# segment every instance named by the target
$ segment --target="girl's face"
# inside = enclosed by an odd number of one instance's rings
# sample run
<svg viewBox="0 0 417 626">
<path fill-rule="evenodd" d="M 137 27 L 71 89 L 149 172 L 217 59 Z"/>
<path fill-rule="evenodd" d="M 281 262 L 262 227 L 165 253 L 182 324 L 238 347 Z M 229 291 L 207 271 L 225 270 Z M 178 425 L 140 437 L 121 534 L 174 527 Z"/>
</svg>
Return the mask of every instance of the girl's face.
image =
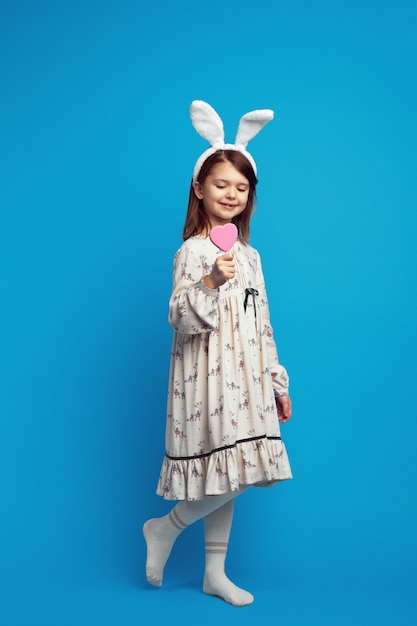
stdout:
<svg viewBox="0 0 417 626">
<path fill-rule="evenodd" d="M 213 167 L 203 183 L 196 182 L 194 185 L 194 191 L 197 197 L 202 200 L 208 217 L 210 222 L 211 227 L 224 225 L 231 222 L 233 218 L 243 212 L 247 204 L 250 185 L 248 179 L 244 176 L 229 162 L 222 162 Z"/>
</svg>

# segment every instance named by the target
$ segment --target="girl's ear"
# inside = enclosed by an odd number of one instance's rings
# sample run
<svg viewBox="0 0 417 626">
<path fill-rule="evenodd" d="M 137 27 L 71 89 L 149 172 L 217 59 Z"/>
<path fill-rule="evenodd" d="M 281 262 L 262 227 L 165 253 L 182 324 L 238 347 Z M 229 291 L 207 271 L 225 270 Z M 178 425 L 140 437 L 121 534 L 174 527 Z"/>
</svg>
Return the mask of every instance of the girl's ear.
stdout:
<svg viewBox="0 0 417 626">
<path fill-rule="evenodd" d="M 197 180 L 193 185 L 195 195 L 196 195 L 198 199 L 202 200 L 203 198 L 202 190 L 201 185 Z"/>
</svg>

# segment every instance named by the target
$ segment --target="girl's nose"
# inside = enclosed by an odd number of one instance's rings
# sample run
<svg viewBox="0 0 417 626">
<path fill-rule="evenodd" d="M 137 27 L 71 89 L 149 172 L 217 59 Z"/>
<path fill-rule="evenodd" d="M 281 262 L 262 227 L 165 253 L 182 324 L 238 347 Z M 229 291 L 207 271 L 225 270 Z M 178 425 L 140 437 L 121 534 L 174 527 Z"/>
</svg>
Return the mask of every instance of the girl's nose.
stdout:
<svg viewBox="0 0 417 626">
<path fill-rule="evenodd" d="M 232 198 L 234 198 L 236 194 L 236 193 L 233 187 L 228 187 L 227 190 L 227 197 Z"/>
</svg>

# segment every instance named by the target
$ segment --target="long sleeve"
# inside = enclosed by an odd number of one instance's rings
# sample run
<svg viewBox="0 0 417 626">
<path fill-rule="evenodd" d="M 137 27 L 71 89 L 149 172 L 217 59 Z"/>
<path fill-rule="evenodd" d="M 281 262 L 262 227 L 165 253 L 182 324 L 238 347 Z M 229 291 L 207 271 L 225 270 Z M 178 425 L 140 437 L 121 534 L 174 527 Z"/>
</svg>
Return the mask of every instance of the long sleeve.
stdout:
<svg viewBox="0 0 417 626">
<path fill-rule="evenodd" d="M 279 362 L 278 353 L 274 337 L 274 334 L 270 319 L 270 315 L 266 290 L 261 261 L 259 254 L 257 255 L 256 289 L 259 293 L 257 300 L 262 310 L 263 325 L 261 332 L 266 338 L 269 365 L 273 384 L 274 391 L 276 395 L 283 395 L 288 394 L 289 378 L 287 371 Z"/>
<path fill-rule="evenodd" d="M 213 290 L 206 287 L 202 281 L 202 279 L 206 272 L 200 256 L 187 241 L 178 251 L 174 258 L 173 281 L 173 287 L 169 305 L 169 322 L 173 329 L 183 334 L 198 334 L 211 331 L 217 327 L 218 317 L 218 306 L 219 290 Z"/>
</svg>

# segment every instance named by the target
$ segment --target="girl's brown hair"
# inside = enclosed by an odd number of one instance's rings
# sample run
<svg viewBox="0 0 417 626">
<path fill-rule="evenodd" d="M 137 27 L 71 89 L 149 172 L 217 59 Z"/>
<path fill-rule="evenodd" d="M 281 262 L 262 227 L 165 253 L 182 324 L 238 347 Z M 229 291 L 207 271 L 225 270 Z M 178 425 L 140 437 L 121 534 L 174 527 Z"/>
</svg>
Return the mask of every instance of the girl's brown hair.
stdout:
<svg viewBox="0 0 417 626">
<path fill-rule="evenodd" d="M 214 166 L 220 163 L 229 162 L 249 181 L 249 191 L 247 204 L 243 212 L 231 220 L 238 228 L 239 239 L 246 244 L 249 240 L 250 230 L 250 220 L 256 204 L 256 185 L 258 181 L 251 165 L 247 158 L 240 151 L 227 149 L 217 151 L 206 159 L 202 166 L 198 176 L 198 182 L 202 185 Z M 186 220 L 183 229 L 183 239 L 184 241 L 193 236 L 203 234 L 208 234 L 210 230 L 210 223 L 204 207 L 203 201 L 198 198 L 194 191 L 193 182 L 191 182 Z"/>
</svg>

